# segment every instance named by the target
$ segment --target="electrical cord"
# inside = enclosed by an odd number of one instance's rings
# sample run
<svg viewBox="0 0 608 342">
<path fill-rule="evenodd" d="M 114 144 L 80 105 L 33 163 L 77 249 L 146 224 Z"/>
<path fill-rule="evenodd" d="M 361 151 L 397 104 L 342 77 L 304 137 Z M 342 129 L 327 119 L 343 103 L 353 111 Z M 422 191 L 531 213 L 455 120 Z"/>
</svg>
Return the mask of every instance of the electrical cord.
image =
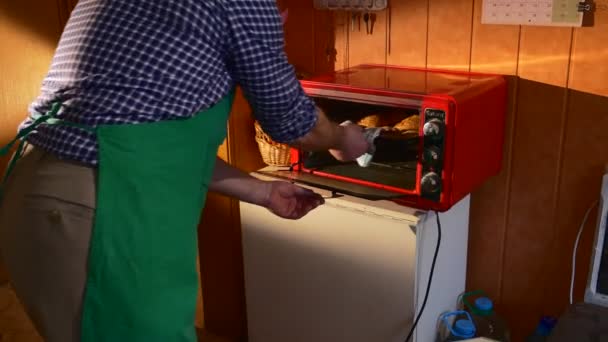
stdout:
<svg viewBox="0 0 608 342">
<path fill-rule="evenodd" d="M 413 325 L 412 326 L 406 339 L 405 342 L 409 341 L 418 323 L 425 308 L 428 298 L 430 290 L 436 262 L 440 246 L 441 240 L 441 223 L 439 217 L 439 213 L 435 211 L 438 232 L 437 243 L 433 258 L 426 290 L 425 296 L 420 310 Z"/>
<path fill-rule="evenodd" d="M 595 200 L 590 206 L 587 210 L 581 223 L 575 242 L 572 257 L 572 265 L 571 282 L 570 287 L 569 300 L 570 304 L 573 304 L 573 295 L 574 285 L 576 266 L 576 257 L 579 241 L 583 231 L 584 227 L 585 226 L 589 215 L 592 210 L 599 202 L 599 200 Z"/>
</svg>

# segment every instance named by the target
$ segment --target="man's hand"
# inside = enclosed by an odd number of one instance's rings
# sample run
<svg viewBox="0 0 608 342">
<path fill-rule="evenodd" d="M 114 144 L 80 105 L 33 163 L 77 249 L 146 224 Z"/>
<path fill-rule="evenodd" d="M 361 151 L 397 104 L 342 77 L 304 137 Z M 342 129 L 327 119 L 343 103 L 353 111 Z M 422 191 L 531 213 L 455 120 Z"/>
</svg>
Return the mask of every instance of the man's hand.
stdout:
<svg viewBox="0 0 608 342">
<path fill-rule="evenodd" d="M 309 133 L 295 141 L 289 143 L 292 147 L 300 148 L 306 151 L 329 151 L 336 159 L 346 162 L 355 160 L 362 155 L 368 152 L 370 146 L 364 135 L 364 128 L 358 125 L 349 122 L 339 125 L 329 120 L 320 108 L 317 111 L 317 121 L 315 125 Z"/>
<path fill-rule="evenodd" d="M 325 202 L 322 196 L 308 189 L 303 188 L 288 182 L 280 181 L 267 181 L 260 184 L 260 192 L 264 198 L 260 204 L 276 215 L 283 218 L 290 219 L 300 219 L 312 210 Z"/>
<path fill-rule="evenodd" d="M 324 199 L 319 195 L 310 190 L 295 185 L 284 181 L 264 181 L 253 177 L 229 165 L 218 157 L 212 178 L 208 190 L 238 199 L 242 201 L 265 207 L 278 216 L 288 219 L 299 219 L 315 208 L 324 203 Z"/>
<path fill-rule="evenodd" d="M 363 134 L 364 128 L 353 123 L 349 123 L 339 126 L 340 132 L 340 136 L 339 145 L 329 151 L 337 160 L 345 162 L 352 161 L 356 159 L 368 151 L 369 145 Z"/>
</svg>

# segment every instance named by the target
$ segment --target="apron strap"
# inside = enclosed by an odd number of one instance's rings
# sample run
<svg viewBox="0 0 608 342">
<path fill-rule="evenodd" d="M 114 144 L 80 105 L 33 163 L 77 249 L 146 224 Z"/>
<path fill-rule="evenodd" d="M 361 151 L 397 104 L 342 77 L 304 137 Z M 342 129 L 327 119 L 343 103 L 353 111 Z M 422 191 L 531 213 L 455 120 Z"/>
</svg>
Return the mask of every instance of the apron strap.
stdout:
<svg viewBox="0 0 608 342">
<path fill-rule="evenodd" d="M 34 113 L 30 116 L 32 123 L 27 127 L 18 132 L 14 139 L 4 146 L 0 147 L 0 157 L 5 156 L 9 154 L 14 145 L 18 143 L 16 150 L 8 165 L 0 186 L 0 201 L 1 203 L 3 191 L 2 190 L 8 178 L 12 172 L 16 164 L 21 157 L 25 146 L 27 137 L 35 131 L 41 124 L 54 125 L 59 125 L 78 128 L 86 130 L 90 132 L 94 132 L 94 129 L 88 126 L 62 120 L 56 117 L 62 105 L 61 102 L 54 102 L 49 110 L 46 114 Z"/>
</svg>

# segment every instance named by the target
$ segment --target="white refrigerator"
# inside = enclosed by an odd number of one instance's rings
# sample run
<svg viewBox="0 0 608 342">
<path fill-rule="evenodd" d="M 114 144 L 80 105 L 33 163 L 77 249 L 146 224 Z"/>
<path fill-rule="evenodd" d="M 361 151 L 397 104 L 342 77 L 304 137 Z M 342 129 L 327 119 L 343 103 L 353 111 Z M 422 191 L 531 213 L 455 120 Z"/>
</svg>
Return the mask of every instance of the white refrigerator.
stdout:
<svg viewBox="0 0 608 342">
<path fill-rule="evenodd" d="M 287 220 L 276 217 L 266 209 L 245 203 L 240 205 L 249 342 L 404 342 L 423 301 L 438 237 L 436 214 L 398 205 L 390 201 L 372 201 L 350 196 L 333 195 L 329 191 L 308 186 L 326 197 L 326 203 L 299 220 Z M 441 242 L 426 306 L 411 341 L 422 342 L 435 342 L 437 319 L 442 312 L 456 309 L 457 296 L 465 291 L 469 211 L 469 196 L 446 212 L 439 214 L 441 229 Z M 256 177 L 269 180 L 273 177 L 253 172 Z"/>
</svg>

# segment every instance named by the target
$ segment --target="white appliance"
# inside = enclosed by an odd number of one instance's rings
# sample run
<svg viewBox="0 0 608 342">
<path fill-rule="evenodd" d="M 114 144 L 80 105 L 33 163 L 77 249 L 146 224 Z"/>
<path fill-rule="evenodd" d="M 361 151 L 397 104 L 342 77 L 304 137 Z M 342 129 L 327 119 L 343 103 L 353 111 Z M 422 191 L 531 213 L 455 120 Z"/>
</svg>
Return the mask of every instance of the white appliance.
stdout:
<svg viewBox="0 0 608 342">
<path fill-rule="evenodd" d="M 438 237 L 435 212 L 424 212 L 387 201 L 371 201 L 348 196 L 333 196 L 329 191 L 309 187 L 326 197 L 326 203 L 299 220 L 287 220 L 279 218 L 263 208 L 245 203 L 240 205 L 242 233 L 249 342 L 404 342 L 423 301 Z M 435 340 L 437 318 L 442 312 L 456 309 L 456 299 L 465 289 L 469 210 L 468 195 L 448 211 L 439 215 L 442 230 L 441 243 L 426 307 L 411 341 L 430 342 Z M 253 172 L 256 177 L 269 180 L 273 178 Z"/>
<path fill-rule="evenodd" d="M 601 306 L 608 307 L 608 239 L 606 239 L 606 230 L 608 226 L 608 167 L 604 175 L 602 181 L 596 227 L 592 254 L 591 258 L 589 274 L 584 298 L 584 302 Z"/>
</svg>

